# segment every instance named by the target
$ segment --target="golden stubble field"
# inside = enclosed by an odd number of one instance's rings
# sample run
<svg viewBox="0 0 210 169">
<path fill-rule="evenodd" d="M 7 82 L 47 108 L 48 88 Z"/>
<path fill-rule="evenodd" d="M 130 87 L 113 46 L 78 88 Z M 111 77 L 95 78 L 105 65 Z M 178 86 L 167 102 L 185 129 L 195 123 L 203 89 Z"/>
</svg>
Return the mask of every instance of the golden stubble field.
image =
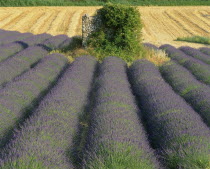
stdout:
<svg viewBox="0 0 210 169">
<path fill-rule="evenodd" d="M 191 43 L 174 41 L 177 37 L 181 37 L 197 35 L 206 37 L 210 37 L 210 6 L 198 6 L 163 7 L 152 6 L 150 7 L 138 7 L 140 12 L 144 27 L 142 31 L 144 42 L 149 42 L 159 46 L 167 43 L 173 45 L 177 47 L 181 46 L 186 45 L 197 48 L 210 45 L 206 45 Z M 94 14 L 97 9 L 101 8 L 101 6 L 96 7 L 0 7 L 0 29 L 11 30 L 15 30 L 21 32 L 30 32 L 34 34 L 47 33 L 54 35 L 65 34 L 69 36 L 69 37 L 82 34 L 82 22 L 81 17 L 86 13 L 90 15 L 90 16 Z"/>
</svg>

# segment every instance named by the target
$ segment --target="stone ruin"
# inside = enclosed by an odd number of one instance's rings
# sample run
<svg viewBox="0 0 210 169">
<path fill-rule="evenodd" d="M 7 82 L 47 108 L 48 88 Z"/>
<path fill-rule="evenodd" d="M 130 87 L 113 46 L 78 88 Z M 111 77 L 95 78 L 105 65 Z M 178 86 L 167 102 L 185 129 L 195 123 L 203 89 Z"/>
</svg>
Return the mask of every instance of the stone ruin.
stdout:
<svg viewBox="0 0 210 169">
<path fill-rule="evenodd" d="M 96 30 L 97 30 L 97 29 L 100 25 L 101 24 L 100 19 L 96 16 L 89 16 L 88 14 L 84 14 L 86 15 L 82 16 L 82 45 L 85 49 L 87 46 L 87 41 L 88 37 L 91 33 L 92 32 Z"/>
</svg>

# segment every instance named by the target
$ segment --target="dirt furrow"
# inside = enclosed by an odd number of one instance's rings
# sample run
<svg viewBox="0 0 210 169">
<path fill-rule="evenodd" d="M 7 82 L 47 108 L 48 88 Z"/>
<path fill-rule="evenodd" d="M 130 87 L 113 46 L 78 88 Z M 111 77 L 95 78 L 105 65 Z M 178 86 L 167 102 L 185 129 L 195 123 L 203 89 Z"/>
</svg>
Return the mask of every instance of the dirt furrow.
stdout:
<svg viewBox="0 0 210 169">
<path fill-rule="evenodd" d="M 0 22 L 2 22 L 13 15 L 14 14 L 7 12 L 9 13 L 5 13 L 1 12 L 0 15 Z"/>
<path fill-rule="evenodd" d="M 182 12 L 177 11 L 174 13 L 180 17 L 177 18 L 180 18 L 188 25 L 196 32 L 197 32 L 197 34 L 205 36 L 208 36 L 209 35 L 209 31 L 207 30 L 206 30 L 200 26 L 198 25 L 200 24 L 195 23 L 196 21 L 195 22 L 193 18 L 188 16 L 183 13 L 185 12 L 180 13 Z"/>
<path fill-rule="evenodd" d="M 69 24 L 67 32 L 67 36 L 72 37 L 70 36 L 75 36 L 76 34 L 75 35 L 77 27 L 79 23 L 79 19 L 81 18 L 82 12 L 84 10 L 77 10 L 75 14 L 74 12 L 74 15 L 73 15 Z"/>
<path fill-rule="evenodd" d="M 28 23 L 24 26 L 23 31 L 25 32 L 30 31 L 28 32 L 32 32 L 32 29 L 31 28 L 37 23 L 37 19 L 38 20 L 42 17 L 43 13 L 44 12 L 39 12 L 35 14 L 34 15 Z"/>
<path fill-rule="evenodd" d="M 188 30 L 182 28 L 184 27 L 178 23 L 169 15 L 168 14 L 166 11 L 166 9 L 163 13 L 163 14 L 165 17 L 165 22 L 168 22 L 166 23 L 171 25 L 171 32 L 173 29 L 174 37 L 174 38 L 178 36 L 178 37 L 181 36 L 186 35 L 184 34 L 189 34 Z"/>
<path fill-rule="evenodd" d="M 179 24 L 182 30 L 179 31 L 183 31 L 183 29 L 186 33 L 186 36 L 192 36 L 196 33 L 193 31 L 192 31 L 190 27 L 185 24 L 185 22 L 184 22 L 180 19 L 176 17 L 173 13 L 166 11 L 165 10 L 165 14 L 171 19 L 178 24 Z"/>
<path fill-rule="evenodd" d="M 21 32 L 24 32 L 24 29 L 27 29 L 24 27 L 28 27 L 27 26 L 31 21 L 34 17 L 35 13 L 36 15 L 35 10 L 33 10 L 29 12 L 27 11 L 28 14 L 19 20 L 15 25 L 12 25 L 8 28 L 11 29 L 11 28 Z"/>
<path fill-rule="evenodd" d="M 41 14 L 40 18 L 38 18 L 35 22 L 30 28 L 31 32 L 35 34 L 40 34 L 41 33 L 40 29 L 43 27 L 48 20 L 52 14 L 48 12 L 40 12 Z"/>
<path fill-rule="evenodd" d="M 48 28 L 48 33 L 54 35 L 57 33 L 57 29 L 58 29 L 65 18 L 66 16 L 66 10 L 62 10 L 60 11 L 59 9 L 59 12 L 55 18 L 52 22 L 52 25 L 51 23 L 49 30 Z"/>
<path fill-rule="evenodd" d="M 207 11 L 199 11 L 199 14 L 204 18 L 202 19 L 209 23 L 210 21 L 210 13 L 209 15 Z"/>
<path fill-rule="evenodd" d="M 41 33 L 48 33 L 48 30 L 50 26 L 51 25 L 53 20 L 54 20 L 58 13 L 57 10 L 53 10 L 55 11 L 48 11 L 46 12 L 50 14 L 50 16 L 46 18 L 44 23 L 39 27 L 38 32 Z"/>
<path fill-rule="evenodd" d="M 23 14 L 22 13 L 24 12 L 20 11 L 16 13 L 14 13 L 10 15 L 6 18 L 0 22 L 0 28 L 3 29 L 8 30 L 3 27 L 9 24 L 9 23 L 19 16 Z"/>
<path fill-rule="evenodd" d="M 67 26 L 71 19 L 73 14 L 76 12 L 74 11 L 67 10 L 64 18 L 62 21 L 62 24 L 61 22 L 60 26 L 57 27 L 57 32 L 60 34 L 66 34 L 66 33 L 68 29 L 68 27 Z"/>
<path fill-rule="evenodd" d="M 150 36 L 151 34 L 150 38 L 156 41 L 158 40 L 156 36 L 158 33 L 158 29 L 157 24 L 158 24 L 156 20 L 157 19 L 155 19 L 151 17 L 150 18 L 150 14 L 151 13 L 147 12 L 146 11 L 145 16 L 149 16 L 147 17 L 151 19 L 143 19 L 144 26 L 145 30 L 149 30 L 150 33 L 151 31 Z"/>
<path fill-rule="evenodd" d="M 206 20 L 206 19 L 203 15 L 202 16 L 198 10 L 195 10 L 193 14 L 195 14 L 193 16 L 197 18 L 196 21 L 200 20 L 198 21 L 203 22 L 201 24 L 203 25 L 204 24 L 206 28 L 210 29 L 210 22 Z M 190 11 L 187 13 L 190 15 L 192 15 Z"/>
<path fill-rule="evenodd" d="M 18 24 L 18 22 L 22 20 L 27 16 L 28 12 L 29 11 L 24 11 L 19 15 L 17 16 L 16 14 L 16 17 L 11 20 L 9 21 L 11 22 L 9 22 L 1 28 L 4 28 L 2 29 L 11 30 L 16 30 L 15 27 L 16 24 Z"/>
<path fill-rule="evenodd" d="M 161 11 L 161 13 L 155 12 L 153 14 L 151 13 L 153 18 L 154 18 L 159 22 L 158 25 L 160 32 L 158 33 L 166 34 L 166 32 L 168 36 L 165 38 L 169 39 L 173 39 L 177 36 L 173 33 L 177 30 L 173 28 L 175 27 L 169 23 L 171 22 L 168 22 L 163 14 L 164 11 Z"/>
</svg>

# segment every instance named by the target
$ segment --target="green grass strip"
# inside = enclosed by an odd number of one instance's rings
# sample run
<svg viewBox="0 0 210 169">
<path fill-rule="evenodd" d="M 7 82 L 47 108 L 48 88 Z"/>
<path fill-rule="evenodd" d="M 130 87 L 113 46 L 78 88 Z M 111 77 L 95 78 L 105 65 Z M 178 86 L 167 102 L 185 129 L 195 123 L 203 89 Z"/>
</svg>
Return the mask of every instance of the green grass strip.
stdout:
<svg viewBox="0 0 210 169">
<path fill-rule="evenodd" d="M 92 157 L 91 160 L 88 160 L 88 169 L 136 169 L 154 169 L 153 163 L 152 165 L 150 161 L 149 161 L 142 157 L 143 153 L 142 151 L 135 147 L 130 145 L 127 143 L 122 143 L 112 142 L 114 143 L 105 144 L 107 145 L 101 144 L 99 149 L 96 153 L 96 156 Z"/>
<path fill-rule="evenodd" d="M 195 43 L 206 44 L 210 45 L 210 37 L 195 36 L 191 36 L 193 37 L 179 37 L 175 40 L 178 41 L 183 41 Z"/>
<path fill-rule="evenodd" d="M 0 168 L 3 169 L 9 169 L 13 168 L 18 169 L 48 169 L 50 168 L 46 168 L 41 162 L 37 161 L 37 158 L 34 156 L 29 156 L 25 158 L 29 158 L 31 160 L 27 160 L 23 158 L 19 158 L 18 160 L 14 161 L 10 162 L 12 161 L 10 161 L 6 163 L 5 163 L 3 167 Z M 28 162 L 29 161 L 31 162 Z"/>
<path fill-rule="evenodd" d="M 58 0 L 60 1 L 54 0 L 1 0 L 0 2 L 0 6 L 4 7 L 26 6 L 101 6 L 105 5 L 106 2 L 118 3 L 127 5 L 140 6 L 147 6 L 151 5 L 164 6 L 193 6 L 197 5 L 196 6 L 202 5 L 200 6 L 208 6 L 210 5 L 210 1 L 206 0 L 157 0 L 134 0 L 130 1 L 126 0 L 91 0 L 93 1 L 87 0 Z"/>
</svg>

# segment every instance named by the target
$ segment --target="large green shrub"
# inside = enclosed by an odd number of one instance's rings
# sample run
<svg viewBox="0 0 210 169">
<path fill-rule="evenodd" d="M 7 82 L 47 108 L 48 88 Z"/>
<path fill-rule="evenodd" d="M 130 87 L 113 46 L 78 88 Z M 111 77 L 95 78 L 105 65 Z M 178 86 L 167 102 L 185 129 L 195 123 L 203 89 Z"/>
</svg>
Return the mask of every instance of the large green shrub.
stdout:
<svg viewBox="0 0 210 169">
<path fill-rule="evenodd" d="M 131 62 L 140 57 L 145 53 L 143 46 L 141 45 L 142 37 L 141 30 L 143 26 L 140 18 L 140 14 L 137 8 L 124 5 L 118 4 L 107 3 L 104 7 L 97 10 L 95 17 L 93 20 L 93 25 L 98 25 L 94 31 L 89 35 L 88 40 L 88 47 L 91 47 L 96 52 L 94 53 L 99 59 L 103 59 L 104 57 L 112 55 L 121 57 L 123 59 L 127 62 Z"/>
</svg>

